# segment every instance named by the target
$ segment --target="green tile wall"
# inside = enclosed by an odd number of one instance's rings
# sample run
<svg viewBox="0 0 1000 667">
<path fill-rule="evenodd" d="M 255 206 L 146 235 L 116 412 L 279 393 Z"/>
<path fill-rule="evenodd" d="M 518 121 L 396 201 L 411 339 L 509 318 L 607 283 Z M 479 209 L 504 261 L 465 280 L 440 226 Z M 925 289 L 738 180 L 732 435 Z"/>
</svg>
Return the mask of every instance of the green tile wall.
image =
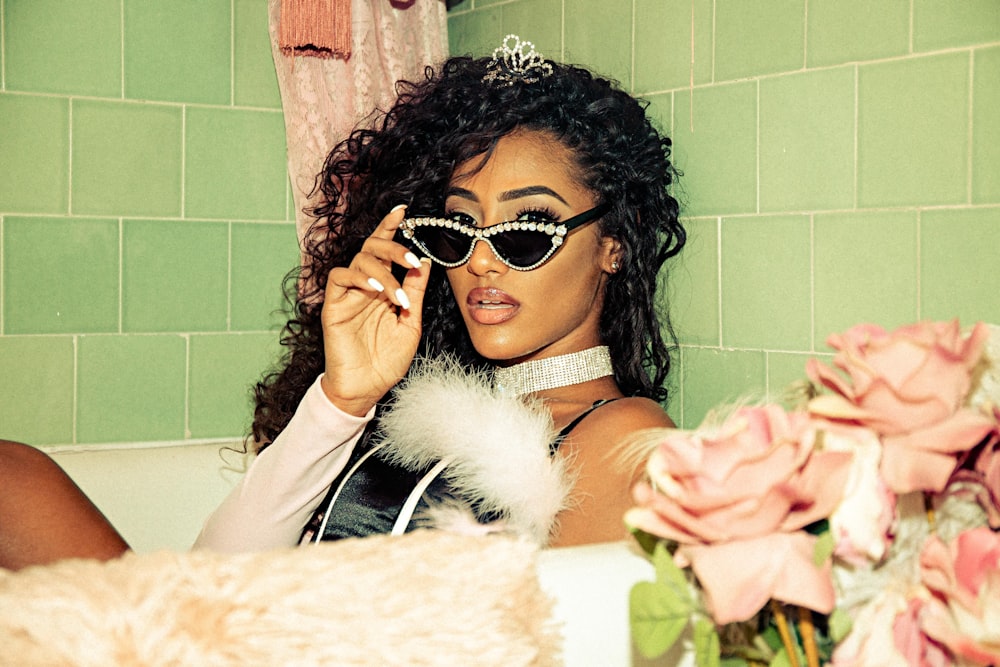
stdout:
<svg viewBox="0 0 1000 667">
<path fill-rule="evenodd" d="M 168 3 L 149 2 L 145 0 L 124 0 L 124 50 L 125 94 L 128 98 L 219 104 L 229 103 L 231 95 L 230 66 L 231 49 L 230 28 L 230 0 L 172 0 Z"/>
<path fill-rule="evenodd" d="M 119 327 L 119 225 L 117 220 L 79 218 L 7 217 L 4 222 L 3 267 L 3 301 L 5 308 L 5 334 L 23 334 L 117 332 Z"/>
<path fill-rule="evenodd" d="M 0 93 L 0 153 L 5 157 L 0 164 L 0 210 L 34 213 L 67 213 L 69 198 L 69 102 L 66 98 Z"/>
<path fill-rule="evenodd" d="M 809 354 L 826 354 L 826 334 L 866 319 L 890 325 L 920 318 L 1000 319 L 1000 288 L 992 273 L 968 268 L 993 265 L 1000 231 L 1000 7 L 995 0 L 697 0 L 679 3 L 650 0 L 462 0 L 448 14 L 451 52 L 487 55 L 509 31 L 533 41 L 545 55 L 587 63 L 652 101 L 651 116 L 673 136 L 676 164 L 684 172 L 678 192 L 692 233 L 688 256 L 674 268 L 673 310 L 680 342 L 670 413 L 684 425 L 695 425 L 718 401 L 776 392 L 796 377 Z M 245 388 L 275 354 L 281 277 L 296 261 L 281 115 L 266 33 L 266 0 L 182 0 L 168 11 L 141 0 L 92 0 L 77 7 L 49 0 L 2 0 L 0 71 L 0 375 L 19 379 L 0 388 L 0 435 L 44 445 L 242 437 L 249 416 Z"/>
<path fill-rule="evenodd" d="M 156 220 L 125 220 L 122 236 L 122 329 L 126 332 L 199 331 L 223 331 L 227 329 L 228 309 L 228 225 L 224 223 Z"/>
<path fill-rule="evenodd" d="M 122 55 L 121 0 L 91 0 L 73 3 L 62 0 L 6 0 L 3 5 L 5 86 L 8 91 L 42 92 L 109 97 L 120 97 L 122 84 Z"/>
<path fill-rule="evenodd" d="M 0 0 L 0 325 L 0 436 L 45 445 L 240 439 L 252 418 L 248 390 L 278 356 L 282 279 L 299 258 L 286 174 L 283 119 L 267 31 L 267 0 L 182 0 L 166 3 L 141 0 L 89 0 L 83 4 L 49 0 Z"/>
<path fill-rule="evenodd" d="M 113 101 L 73 100 L 72 107 L 71 211 L 75 213 L 104 215 L 109 214 L 175 216 L 180 214 L 182 197 L 180 176 L 183 170 L 182 155 L 183 109 L 177 106 Z"/>
<path fill-rule="evenodd" d="M 669 402 L 671 416 L 692 427 L 719 401 L 768 395 L 778 400 L 786 386 L 802 376 L 807 357 L 828 354 L 827 335 L 866 320 L 890 327 L 923 318 L 1000 321 L 1000 280 L 990 268 L 1000 242 L 1000 48 L 1000 4 L 995 0 L 708 0 L 669 2 L 663 0 L 462 0 L 448 13 L 451 50 L 487 55 L 511 27 L 515 12 L 523 38 L 560 42 L 542 51 L 617 76 L 629 91 L 650 101 L 649 116 L 673 138 L 675 163 L 683 173 L 677 193 L 690 231 L 690 244 L 671 274 L 671 309 L 681 348 L 673 382 L 680 386 Z"/>
<path fill-rule="evenodd" d="M 969 137 L 969 77 L 970 53 L 961 51 L 952 53 L 869 64 L 859 67 L 858 103 L 858 204 L 867 207 L 885 206 L 958 204 L 966 202 L 968 189 Z"/>
<path fill-rule="evenodd" d="M 270 366 L 275 354 L 274 338 L 270 334 L 194 334 L 190 339 L 190 406 L 189 427 L 191 436 L 197 438 L 225 437 L 237 433 L 248 433 L 252 418 L 252 387 L 260 377 L 262 371 Z"/>
</svg>

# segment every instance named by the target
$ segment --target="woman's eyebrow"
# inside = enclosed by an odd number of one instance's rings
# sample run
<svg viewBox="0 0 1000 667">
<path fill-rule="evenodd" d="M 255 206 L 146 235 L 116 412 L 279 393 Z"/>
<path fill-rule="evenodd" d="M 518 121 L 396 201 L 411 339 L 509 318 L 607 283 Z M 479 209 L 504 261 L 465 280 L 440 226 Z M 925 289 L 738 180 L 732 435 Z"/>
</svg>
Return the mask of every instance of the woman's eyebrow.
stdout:
<svg viewBox="0 0 1000 667">
<path fill-rule="evenodd" d="M 529 186 L 508 191 L 500 194 L 499 201 L 509 201 L 533 195 L 547 195 L 555 198 L 568 206 L 568 202 L 556 192 L 547 186 L 537 185 L 533 186 Z"/>
<path fill-rule="evenodd" d="M 534 185 L 507 191 L 500 194 L 499 201 L 510 201 L 529 196 L 538 195 L 547 195 L 555 198 L 564 204 L 568 205 L 568 202 L 560 195 L 549 187 L 540 185 Z M 475 202 L 479 201 L 478 197 L 472 191 L 458 187 L 449 187 L 445 196 L 455 196 Z"/>
<path fill-rule="evenodd" d="M 446 192 L 446 197 L 456 196 L 465 199 L 475 202 L 479 201 L 477 196 L 472 191 L 462 188 L 453 186 L 448 188 Z"/>
</svg>

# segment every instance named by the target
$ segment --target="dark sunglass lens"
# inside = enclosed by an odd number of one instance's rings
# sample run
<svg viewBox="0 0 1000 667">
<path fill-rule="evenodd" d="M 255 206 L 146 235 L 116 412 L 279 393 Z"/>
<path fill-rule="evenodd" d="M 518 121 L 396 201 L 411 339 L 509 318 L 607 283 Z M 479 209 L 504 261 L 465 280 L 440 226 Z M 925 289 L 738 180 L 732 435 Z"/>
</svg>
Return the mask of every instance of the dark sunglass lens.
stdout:
<svg viewBox="0 0 1000 667">
<path fill-rule="evenodd" d="M 510 230 L 490 237 L 491 242 L 498 252 L 509 264 L 519 267 L 527 267 L 539 262 L 552 247 L 552 237 L 544 232 L 525 230 Z"/>
<path fill-rule="evenodd" d="M 417 227 L 414 231 L 415 239 L 419 241 L 433 257 L 443 262 L 452 263 L 460 261 L 467 253 L 471 242 L 471 238 L 457 230 L 434 226 Z"/>
</svg>

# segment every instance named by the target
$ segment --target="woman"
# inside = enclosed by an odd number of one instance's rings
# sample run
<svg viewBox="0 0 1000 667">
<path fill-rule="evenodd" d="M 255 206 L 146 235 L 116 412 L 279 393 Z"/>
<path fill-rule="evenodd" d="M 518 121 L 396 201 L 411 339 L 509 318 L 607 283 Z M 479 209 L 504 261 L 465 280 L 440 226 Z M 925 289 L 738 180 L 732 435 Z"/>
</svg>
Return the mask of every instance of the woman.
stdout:
<svg viewBox="0 0 1000 667">
<path fill-rule="evenodd" d="M 541 365 L 570 373 L 552 383 L 528 385 L 528 399 L 541 402 L 560 434 L 553 460 L 566 463 L 575 480 L 568 504 L 541 540 L 558 545 L 621 539 L 631 473 L 616 472 L 607 454 L 625 435 L 642 428 L 672 425 L 659 405 L 670 360 L 660 330 L 671 331 L 665 315 L 657 312 L 654 296 L 659 269 L 685 242 L 676 202 L 666 191 L 673 181 L 668 140 L 655 132 L 638 101 L 583 69 L 544 61 L 529 44 L 510 35 L 492 59 L 452 58 L 422 82 L 400 85 L 399 99 L 374 130 L 358 130 L 330 154 L 319 182 L 327 203 L 316 211 L 319 223 L 306 249 L 311 259 L 300 277 L 295 313 L 286 330 L 286 366 L 259 386 L 254 433 L 260 453 L 242 483 L 209 520 L 197 544 L 223 550 L 259 549 L 296 543 L 311 518 L 307 534 L 321 539 L 413 528 L 421 522 L 399 517 L 414 489 L 429 484 L 420 505 L 453 501 L 455 476 L 443 481 L 427 456 L 411 466 L 397 464 L 407 455 L 368 456 L 378 444 L 377 430 L 400 408 L 384 409 L 393 387 L 410 373 L 413 359 L 449 355 L 470 369 L 497 369 L 498 376 L 529 375 Z M 482 522 L 511 514 L 502 500 L 490 504 L 474 493 L 464 499 Z M 447 423 L 429 439 L 447 439 L 466 402 L 456 396 L 445 409 Z"/>
<path fill-rule="evenodd" d="M 660 406 L 670 361 L 661 330 L 672 336 L 666 314 L 658 312 L 655 295 L 660 267 L 684 245 L 677 204 L 667 191 L 675 175 L 669 159 L 670 142 L 652 127 L 640 102 L 586 70 L 543 60 L 528 43 L 509 36 L 491 59 L 452 58 L 421 82 L 399 84 L 400 98 L 373 130 L 357 130 L 331 153 L 318 183 L 326 199 L 305 249 L 309 257 L 294 287 L 294 312 L 283 334 L 288 351 L 281 370 L 259 383 L 253 434 L 258 454 L 240 484 L 208 520 L 196 546 L 234 552 L 292 545 L 305 536 L 318 539 L 413 529 L 424 511 L 461 505 L 462 515 L 494 526 L 533 513 L 540 495 L 528 479 L 551 483 L 546 471 L 532 478 L 519 462 L 539 458 L 573 489 L 558 488 L 547 508 L 527 521 L 542 542 L 561 545 L 620 539 L 632 475 L 613 466 L 608 454 L 627 434 L 642 428 L 672 425 Z M 50 460 L 19 445 L 0 443 L 0 478 L 36 479 L 27 502 L 0 503 L 0 565 L 11 567 L 72 555 L 111 558 L 128 546 Z M 500 434 L 500 459 L 490 465 L 513 477 L 494 495 L 466 486 L 454 457 L 412 460 L 384 436 L 389 427 L 420 416 L 424 408 L 407 410 L 399 382 L 422 395 L 413 370 L 444 357 L 472 372 L 472 385 L 433 403 L 444 410 L 427 441 L 470 432 L 459 445 L 484 450 L 477 438 L 491 429 Z M 507 436 L 508 422 L 456 425 L 471 403 L 467 388 L 508 409 L 511 401 L 526 413 L 497 412 L 532 427 L 543 417 L 530 442 Z M 52 508 L 47 527 L 29 518 L 35 505 Z M 478 380 L 492 376 L 503 388 L 479 386 Z M 528 487 L 526 497 L 512 499 L 521 487 Z M 530 456 L 517 459 L 519 442 Z"/>
</svg>

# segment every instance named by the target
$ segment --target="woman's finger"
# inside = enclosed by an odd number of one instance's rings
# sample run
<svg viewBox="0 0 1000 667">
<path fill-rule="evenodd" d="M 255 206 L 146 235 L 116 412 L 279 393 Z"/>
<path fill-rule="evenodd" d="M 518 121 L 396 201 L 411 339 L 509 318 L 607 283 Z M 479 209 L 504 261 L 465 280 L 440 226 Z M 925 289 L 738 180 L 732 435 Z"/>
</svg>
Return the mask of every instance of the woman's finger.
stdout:
<svg viewBox="0 0 1000 667">
<path fill-rule="evenodd" d="M 356 257 L 367 255 L 374 257 L 386 264 L 393 264 L 408 268 L 420 268 L 419 257 L 411 250 L 405 246 L 395 241 L 369 237 L 364 243 L 361 250 Z"/>
<path fill-rule="evenodd" d="M 420 263 L 420 268 L 408 271 L 403 281 L 402 290 L 404 294 L 408 297 L 410 304 L 406 309 L 411 315 L 419 317 L 422 310 L 423 302 L 431 271 L 431 260 L 424 258 Z"/>
<path fill-rule="evenodd" d="M 380 239 L 391 240 L 405 216 L 406 208 L 406 204 L 401 204 L 396 206 L 381 220 L 372 233 L 370 237 Z"/>
</svg>

